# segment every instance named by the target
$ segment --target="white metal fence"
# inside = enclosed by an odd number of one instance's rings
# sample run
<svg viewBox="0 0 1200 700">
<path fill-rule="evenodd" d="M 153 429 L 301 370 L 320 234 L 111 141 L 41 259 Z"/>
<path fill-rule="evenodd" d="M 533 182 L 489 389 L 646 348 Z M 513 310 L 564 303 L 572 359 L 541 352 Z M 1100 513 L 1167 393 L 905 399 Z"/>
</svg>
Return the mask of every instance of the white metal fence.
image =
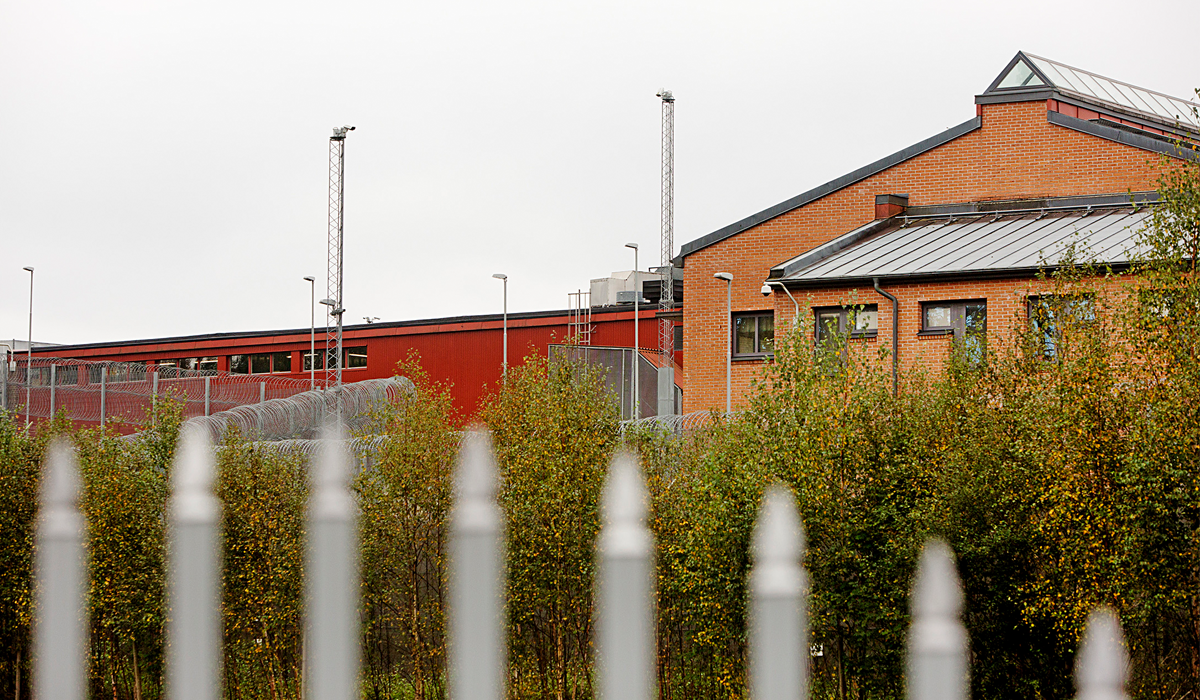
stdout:
<svg viewBox="0 0 1200 700">
<path fill-rule="evenodd" d="M 454 507 L 450 516 L 449 691 L 453 700 L 502 700 L 506 695 L 503 516 L 497 503 L 498 475 L 487 433 L 471 432 L 464 436 L 456 475 Z M 221 695 L 220 564 L 219 502 L 213 492 L 215 456 L 205 430 L 186 428 L 176 455 L 169 508 L 166 693 L 172 700 L 215 700 Z M 649 700 L 656 697 L 654 543 L 647 523 L 648 497 L 636 458 L 622 451 L 613 460 L 604 489 L 595 586 L 597 696 L 603 700 Z M 356 506 L 348 489 L 350 453 L 340 435 L 327 435 L 312 463 L 308 520 L 304 694 L 310 700 L 351 700 L 360 697 Z M 45 462 L 35 546 L 34 688 L 38 700 L 80 700 L 85 696 L 87 652 L 85 525 L 79 509 L 79 479 L 73 451 L 65 442 L 52 444 Z M 798 700 L 808 697 L 807 577 L 803 568 L 804 535 L 791 492 L 776 486 L 765 494 L 755 526 L 749 587 L 749 696 L 755 700 Z M 962 595 L 951 548 L 935 539 L 924 546 L 912 592 L 912 625 L 908 639 L 907 696 L 915 700 L 964 700 L 968 694 L 968 637 L 960 619 Z M 1129 663 L 1118 621 L 1110 611 L 1092 613 L 1075 669 L 1079 699 L 1121 700 Z"/>
</svg>

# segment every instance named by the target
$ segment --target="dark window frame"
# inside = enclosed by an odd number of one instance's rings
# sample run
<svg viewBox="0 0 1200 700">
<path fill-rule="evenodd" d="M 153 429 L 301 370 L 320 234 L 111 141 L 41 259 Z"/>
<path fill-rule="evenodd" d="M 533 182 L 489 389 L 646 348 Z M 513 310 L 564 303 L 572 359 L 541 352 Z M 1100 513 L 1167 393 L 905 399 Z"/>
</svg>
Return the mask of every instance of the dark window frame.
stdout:
<svg viewBox="0 0 1200 700">
<path fill-rule="evenodd" d="M 846 330 L 850 323 L 851 315 L 857 315 L 864 312 L 874 312 L 876 320 L 876 329 L 851 329 L 848 335 L 849 339 L 865 339 L 878 337 L 878 304 L 859 304 L 851 305 L 816 307 L 812 308 L 814 321 L 814 342 L 819 345 L 824 337 L 823 331 L 824 327 L 821 323 L 822 316 L 838 315 L 838 334 L 847 335 Z"/>
<path fill-rule="evenodd" d="M 984 310 L 984 327 L 978 332 L 986 335 L 987 327 L 987 298 L 981 298 L 977 299 L 955 300 L 934 300 L 921 302 L 921 329 L 918 335 L 953 335 L 957 337 L 965 336 L 967 332 L 966 323 L 967 307 L 982 306 Z M 927 309 L 938 307 L 949 307 L 952 319 L 950 324 L 945 326 L 928 326 Z"/>
<path fill-rule="evenodd" d="M 730 349 L 731 357 L 735 359 L 762 359 L 774 356 L 774 310 L 768 310 L 757 311 L 735 312 L 730 319 Z M 738 321 L 744 319 L 755 319 L 754 330 L 754 352 L 738 352 L 737 345 L 737 337 Z M 770 319 L 771 327 L 770 333 L 769 348 L 764 351 L 761 332 L 762 326 L 760 319 L 765 318 Z"/>
</svg>

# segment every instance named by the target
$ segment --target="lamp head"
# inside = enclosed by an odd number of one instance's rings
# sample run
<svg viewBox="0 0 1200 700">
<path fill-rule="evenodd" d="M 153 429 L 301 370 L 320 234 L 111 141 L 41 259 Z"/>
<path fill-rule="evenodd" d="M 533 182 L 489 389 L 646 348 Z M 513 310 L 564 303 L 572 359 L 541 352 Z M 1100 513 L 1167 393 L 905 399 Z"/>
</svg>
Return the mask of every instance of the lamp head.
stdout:
<svg viewBox="0 0 1200 700">
<path fill-rule="evenodd" d="M 315 283 L 315 278 L 312 276 L 304 276 L 303 279 L 304 281 L 308 281 L 311 283 Z"/>
<path fill-rule="evenodd" d="M 31 273 L 33 273 L 35 269 L 31 266 L 26 266 L 22 268 L 22 269 Z"/>
<path fill-rule="evenodd" d="M 625 247 L 635 250 L 635 251 L 638 250 L 638 244 L 635 242 L 625 243 Z"/>
<path fill-rule="evenodd" d="M 772 288 L 770 282 L 764 282 L 760 290 L 763 296 L 770 296 L 772 292 Z"/>
<path fill-rule="evenodd" d="M 494 278 L 502 280 L 507 280 L 507 275 L 502 273 L 496 273 L 491 276 Z"/>
<path fill-rule="evenodd" d="M 318 302 L 322 305 L 324 305 L 332 307 L 336 306 L 336 301 L 329 299 L 323 299 Z"/>
<path fill-rule="evenodd" d="M 732 274 L 727 272 L 719 272 L 714 274 L 714 278 L 717 279 L 723 280 L 727 282 L 732 282 L 733 278 Z"/>
</svg>

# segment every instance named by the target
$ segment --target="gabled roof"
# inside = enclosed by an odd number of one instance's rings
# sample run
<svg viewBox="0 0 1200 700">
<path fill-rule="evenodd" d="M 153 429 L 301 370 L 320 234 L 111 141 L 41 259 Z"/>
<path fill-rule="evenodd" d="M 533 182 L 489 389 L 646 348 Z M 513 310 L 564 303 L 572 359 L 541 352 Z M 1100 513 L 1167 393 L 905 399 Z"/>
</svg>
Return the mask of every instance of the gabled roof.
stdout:
<svg viewBox="0 0 1200 700">
<path fill-rule="evenodd" d="M 1048 114 L 1049 122 L 1132 146 L 1177 157 L 1196 158 L 1196 153 L 1180 150 L 1171 139 L 1181 135 L 1193 140 L 1200 134 L 1200 120 L 1194 111 L 1200 104 L 1131 85 L 1025 52 L 1018 52 L 976 102 L 981 104 L 1061 98 L 1103 107 L 1133 118 L 1134 123 L 1151 122 L 1161 129 L 1160 136 L 1104 121 L 1098 123 L 1057 113 Z M 684 244 L 674 261 L 677 266 L 689 255 L 879 173 L 898 164 L 981 128 L 982 120 L 979 116 L 886 157 L 710 233 Z"/>
<path fill-rule="evenodd" d="M 1019 202 L 1009 203 L 1012 208 L 987 211 L 897 216 L 866 225 L 772 269 L 770 278 L 783 281 L 794 287 L 867 282 L 876 278 L 893 280 L 975 276 L 1022 276 L 1059 265 L 1070 247 L 1075 246 L 1080 261 L 1120 266 L 1128 264 L 1136 250 L 1136 238 L 1150 212 L 1147 207 L 1135 208 L 1126 196 L 1097 197 L 1095 205 L 1040 200 L 1033 206 Z"/>
<path fill-rule="evenodd" d="M 1200 105 L 1193 100 L 1175 97 L 1102 76 L 1049 59 L 1019 51 L 981 96 L 1003 96 L 1026 92 L 1040 93 L 1048 89 L 1092 103 L 1113 108 L 1122 113 L 1130 112 L 1168 126 L 1176 125 L 1192 131 L 1200 130 L 1200 119 L 1196 112 Z"/>
</svg>

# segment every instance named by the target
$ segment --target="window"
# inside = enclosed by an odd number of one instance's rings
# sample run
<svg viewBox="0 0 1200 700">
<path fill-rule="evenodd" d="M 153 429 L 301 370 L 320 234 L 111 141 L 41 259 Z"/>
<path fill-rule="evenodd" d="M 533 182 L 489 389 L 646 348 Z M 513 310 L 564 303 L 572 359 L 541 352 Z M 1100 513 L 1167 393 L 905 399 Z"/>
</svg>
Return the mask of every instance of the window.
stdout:
<svg viewBox="0 0 1200 700">
<path fill-rule="evenodd" d="M 271 354 L 271 371 L 277 373 L 285 373 L 291 371 L 292 357 L 290 352 L 278 352 Z"/>
<path fill-rule="evenodd" d="M 675 351 L 683 351 L 683 341 L 684 337 L 682 325 L 676 325 L 674 328 L 674 342 L 673 346 Z"/>
<path fill-rule="evenodd" d="M 1090 296 L 1044 296 L 1028 298 L 1028 310 L 1031 330 L 1045 360 L 1058 357 L 1064 330 L 1076 325 L 1089 323 L 1095 320 L 1095 312 L 1094 299 Z"/>
<path fill-rule="evenodd" d="M 217 371 L 217 357 L 193 357 L 191 358 L 184 358 L 177 360 L 178 367 L 182 369 L 194 371 Z"/>
<path fill-rule="evenodd" d="M 270 373 L 271 356 L 266 353 L 253 354 L 248 356 L 249 360 L 249 374 L 263 374 Z"/>
<path fill-rule="evenodd" d="M 244 355 L 231 355 L 229 358 L 229 372 L 232 374 L 249 374 L 249 365 L 248 356 Z"/>
<path fill-rule="evenodd" d="M 306 352 L 303 353 L 303 371 L 308 372 L 315 370 L 323 370 L 325 353 L 323 350 L 318 350 L 314 353 Z M 314 358 L 317 366 L 313 367 Z"/>
<path fill-rule="evenodd" d="M 818 344 L 828 343 L 836 335 L 844 336 L 848 335 L 852 338 L 873 337 L 877 335 L 878 312 L 877 305 L 867 305 L 864 306 L 819 308 L 814 310 L 816 317 L 815 333 Z"/>
<path fill-rule="evenodd" d="M 773 353 L 774 329 L 774 321 L 773 312 L 767 313 L 740 314 L 733 317 L 733 324 L 732 352 L 734 357 L 759 356 Z"/>
<path fill-rule="evenodd" d="M 921 335 L 936 335 L 940 334 L 953 335 L 962 346 L 970 362 L 977 363 L 983 361 L 986 345 L 986 300 L 971 300 L 969 301 L 946 301 L 926 302 L 922 304 L 922 320 Z"/>
<path fill-rule="evenodd" d="M 349 347 L 345 349 L 346 357 L 346 368 L 363 368 L 367 367 L 367 346 L 357 346 L 355 347 Z"/>
</svg>

